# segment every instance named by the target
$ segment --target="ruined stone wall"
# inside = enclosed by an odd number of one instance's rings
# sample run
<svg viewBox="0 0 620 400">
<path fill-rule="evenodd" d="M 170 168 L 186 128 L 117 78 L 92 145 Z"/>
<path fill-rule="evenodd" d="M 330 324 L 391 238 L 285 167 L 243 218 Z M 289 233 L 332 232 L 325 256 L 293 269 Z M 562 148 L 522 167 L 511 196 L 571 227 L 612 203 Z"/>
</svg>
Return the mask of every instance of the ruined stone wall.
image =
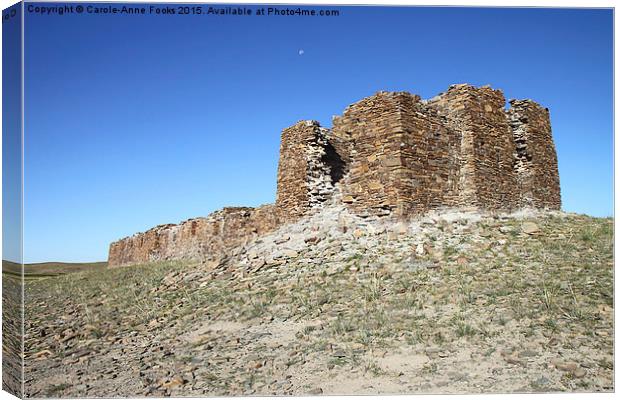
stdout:
<svg viewBox="0 0 620 400">
<path fill-rule="evenodd" d="M 434 209 L 451 208 L 510 211 L 522 207 L 560 209 L 560 193 L 557 160 L 551 132 L 548 110 L 529 100 L 514 100 L 507 111 L 502 91 L 462 84 L 454 86 L 428 101 L 407 92 L 380 92 L 348 106 L 342 116 L 334 117 L 331 131 L 312 120 L 301 121 L 282 131 L 275 204 L 256 208 L 226 208 L 207 217 L 189 220 L 177 225 L 163 225 L 114 243 L 110 246 L 109 263 L 113 266 L 177 259 L 217 260 L 245 242 L 316 211 L 330 201 L 341 201 L 356 215 L 389 215 L 404 218 Z"/>
<path fill-rule="evenodd" d="M 398 206 L 401 188 L 399 182 L 403 182 L 408 174 L 404 167 L 400 147 L 404 133 L 400 116 L 400 105 L 402 95 L 394 93 L 380 92 L 375 95 L 364 99 L 348 107 L 341 117 L 334 117 L 332 135 L 336 138 L 337 148 L 348 165 L 348 172 L 341 184 L 342 200 L 357 213 L 388 214 Z"/>
<path fill-rule="evenodd" d="M 202 261 L 217 260 L 223 257 L 231 250 L 258 236 L 265 234 L 275 229 L 279 224 L 272 204 L 256 208 L 242 207 L 230 207 L 215 212 L 204 218 L 191 219 L 179 224 L 160 225 L 143 233 L 139 233 L 112 243 L 109 251 L 108 264 L 112 267 L 152 262 L 181 259 Z"/>
<path fill-rule="evenodd" d="M 423 213 L 429 210 L 456 206 L 458 201 L 458 187 L 460 167 L 459 162 L 460 133 L 448 125 L 445 117 L 422 101 L 410 96 L 405 98 L 401 110 L 401 120 L 404 132 L 401 153 L 405 169 L 409 174 L 401 184 L 403 189 L 401 198 L 402 206 L 398 207 L 397 215 L 404 216 Z"/>
<path fill-rule="evenodd" d="M 277 180 L 276 207 L 280 216 L 285 219 L 291 219 L 302 215 L 307 211 L 309 202 L 309 192 L 306 180 L 308 173 L 308 163 L 306 157 L 306 150 L 308 143 L 313 141 L 316 135 L 316 127 L 313 122 L 300 121 L 296 124 L 282 131 L 280 146 L 280 156 L 278 165 Z"/>
<path fill-rule="evenodd" d="M 448 126 L 460 133 L 459 166 L 459 178 L 457 206 L 493 210 L 512 210 L 518 206 L 518 194 L 516 190 L 516 181 L 513 169 L 513 156 L 515 148 L 511 130 L 504 112 L 505 99 L 501 91 L 485 87 L 476 88 L 470 85 L 452 85 L 449 90 L 428 101 L 429 105 L 446 117 Z"/>
<path fill-rule="evenodd" d="M 322 128 L 317 121 L 308 120 L 303 121 L 283 130 L 281 138 L 280 157 L 278 168 L 276 203 L 276 208 L 279 216 L 285 221 L 291 222 L 312 210 L 321 207 L 326 201 L 330 199 L 334 191 L 334 186 L 341 178 L 343 174 L 343 162 L 333 147 L 327 140 L 328 129 Z"/>
<path fill-rule="evenodd" d="M 411 213 L 419 213 L 452 202 L 456 187 L 454 148 L 456 141 L 455 132 L 445 125 L 445 121 L 438 113 L 421 102 L 419 96 L 404 92 L 394 93 L 380 92 L 348 107 L 342 116 L 334 118 L 330 140 L 334 139 L 336 149 L 348 163 L 348 172 L 341 185 L 344 200 L 356 213 L 387 214 L 405 216 Z"/>
<path fill-rule="evenodd" d="M 486 86 L 477 88 L 466 84 L 452 86 L 445 92 L 429 100 L 421 100 L 419 96 L 404 92 L 381 92 L 350 105 L 341 116 L 334 117 L 331 132 L 319 127 L 318 123 L 296 125 L 284 131 L 278 179 L 278 209 L 291 221 L 311 210 L 312 196 L 310 189 L 308 174 L 311 168 L 320 171 L 324 166 L 323 160 L 312 155 L 315 149 L 331 145 L 344 164 L 344 175 L 338 185 L 344 203 L 356 214 L 407 216 L 447 207 L 510 211 L 525 205 L 550 208 L 559 207 L 559 190 L 555 152 L 551 138 L 548 118 L 534 102 L 518 102 L 518 110 L 507 112 L 503 93 Z M 532 162 L 527 160 L 532 152 L 540 155 Z M 333 185 L 321 186 L 328 193 L 333 190 Z M 548 201 L 543 200 L 544 193 L 553 193 Z M 324 172 L 317 172 L 317 176 L 325 176 Z"/>
<path fill-rule="evenodd" d="M 510 100 L 511 107 L 507 112 L 508 119 L 511 127 L 514 140 L 516 145 L 514 154 L 516 179 L 518 184 L 519 206 L 524 207 L 555 209 L 560 209 L 561 203 L 557 157 L 551 131 L 549 111 L 531 100 Z"/>
</svg>

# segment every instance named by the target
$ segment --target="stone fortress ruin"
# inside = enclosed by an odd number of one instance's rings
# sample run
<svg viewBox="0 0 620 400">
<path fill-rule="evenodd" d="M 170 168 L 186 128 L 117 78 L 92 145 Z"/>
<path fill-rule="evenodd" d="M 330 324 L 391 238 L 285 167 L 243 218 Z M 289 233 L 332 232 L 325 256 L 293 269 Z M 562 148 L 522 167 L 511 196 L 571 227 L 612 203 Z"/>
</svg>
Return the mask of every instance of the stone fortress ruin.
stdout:
<svg viewBox="0 0 620 400">
<path fill-rule="evenodd" d="M 552 136 L 548 109 L 530 100 L 511 100 L 507 110 L 503 92 L 484 86 L 479 88 L 466 84 L 458 84 L 428 101 L 408 92 L 379 92 L 347 107 L 342 116 L 334 117 L 332 129 L 326 129 L 313 120 L 301 121 L 282 131 L 275 204 L 253 208 L 243 207 L 225 208 L 204 218 L 192 219 L 176 225 L 162 225 L 110 244 L 108 263 L 111 267 L 175 259 L 218 260 L 229 251 L 253 239 L 319 210 L 329 202 L 339 201 L 357 216 L 379 216 L 403 219 L 433 210 L 454 209 L 508 212 L 526 208 L 558 210 L 561 205 L 557 157 Z"/>
</svg>

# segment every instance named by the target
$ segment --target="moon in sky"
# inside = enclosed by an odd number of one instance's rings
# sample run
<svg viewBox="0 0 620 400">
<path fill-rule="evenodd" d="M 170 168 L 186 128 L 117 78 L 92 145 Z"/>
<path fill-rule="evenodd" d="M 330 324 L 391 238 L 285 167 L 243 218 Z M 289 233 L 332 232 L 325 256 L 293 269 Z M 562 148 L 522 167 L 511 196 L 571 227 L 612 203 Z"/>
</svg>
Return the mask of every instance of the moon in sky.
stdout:
<svg viewBox="0 0 620 400">
<path fill-rule="evenodd" d="M 304 54 L 304 50 L 302 49 L 301 48 L 298 52 L 298 53 L 300 56 Z"/>
</svg>

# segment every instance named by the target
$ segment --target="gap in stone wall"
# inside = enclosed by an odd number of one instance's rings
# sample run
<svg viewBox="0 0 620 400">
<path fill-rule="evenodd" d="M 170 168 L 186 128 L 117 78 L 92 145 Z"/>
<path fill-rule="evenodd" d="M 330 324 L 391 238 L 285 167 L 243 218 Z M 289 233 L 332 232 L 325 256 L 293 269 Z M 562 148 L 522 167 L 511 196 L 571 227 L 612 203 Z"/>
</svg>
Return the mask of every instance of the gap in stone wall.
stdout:
<svg viewBox="0 0 620 400">
<path fill-rule="evenodd" d="M 325 146 L 325 153 L 320 160 L 330 167 L 330 174 L 332 185 L 334 185 L 340 181 L 343 178 L 347 171 L 346 164 L 339 154 L 336 151 L 333 145 L 328 141 Z"/>
</svg>

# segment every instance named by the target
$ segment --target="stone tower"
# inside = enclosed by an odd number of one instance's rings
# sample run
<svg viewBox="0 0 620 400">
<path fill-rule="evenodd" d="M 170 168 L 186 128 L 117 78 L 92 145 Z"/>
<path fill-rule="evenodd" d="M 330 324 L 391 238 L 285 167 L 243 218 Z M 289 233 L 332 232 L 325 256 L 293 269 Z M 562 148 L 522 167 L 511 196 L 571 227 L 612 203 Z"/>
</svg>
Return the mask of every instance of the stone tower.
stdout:
<svg viewBox="0 0 620 400">
<path fill-rule="evenodd" d="M 332 130 L 326 129 L 313 120 L 301 121 L 282 131 L 278 171 L 276 203 L 254 208 L 226 208 L 205 218 L 193 219 L 180 224 L 160 226 L 111 243 L 108 264 L 114 266 L 174 259 L 218 260 L 238 246 L 309 214 L 319 211 L 328 202 L 342 202 L 352 212 L 360 216 L 375 215 L 402 218 L 444 208 L 508 211 L 520 208 L 559 209 L 561 204 L 557 157 L 551 131 L 549 111 L 530 100 L 511 100 L 508 110 L 502 91 L 460 83 L 428 101 L 408 92 L 379 92 L 347 107 L 342 116 L 334 117 Z"/>
<path fill-rule="evenodd" d="M 506 110 L 506 101 L 502 92 L 486 86 L 478 88 L 467 84 L 452 85 L 447 91 L 429 100 L 406 92 L 379 92 L 347 107 L 342 116 L 334 117 L 332 130 L 321 128 L 316 121 L 302 121 L 282 132 L 276 208 L 285 221 L 292 221 L 319 206 L 332 196 L 337 186 L 342 200 L 350 210 L 359 215 L 388 215 L 404 217 L 436 209 L 450 208 L 509 211 L 524 207 L 547 209 L 560 209 L 560 197 L 557 159 L 551 133 L 548 111 L 531 100 L 511 101 L 511 108 Z"/>
</svg>

